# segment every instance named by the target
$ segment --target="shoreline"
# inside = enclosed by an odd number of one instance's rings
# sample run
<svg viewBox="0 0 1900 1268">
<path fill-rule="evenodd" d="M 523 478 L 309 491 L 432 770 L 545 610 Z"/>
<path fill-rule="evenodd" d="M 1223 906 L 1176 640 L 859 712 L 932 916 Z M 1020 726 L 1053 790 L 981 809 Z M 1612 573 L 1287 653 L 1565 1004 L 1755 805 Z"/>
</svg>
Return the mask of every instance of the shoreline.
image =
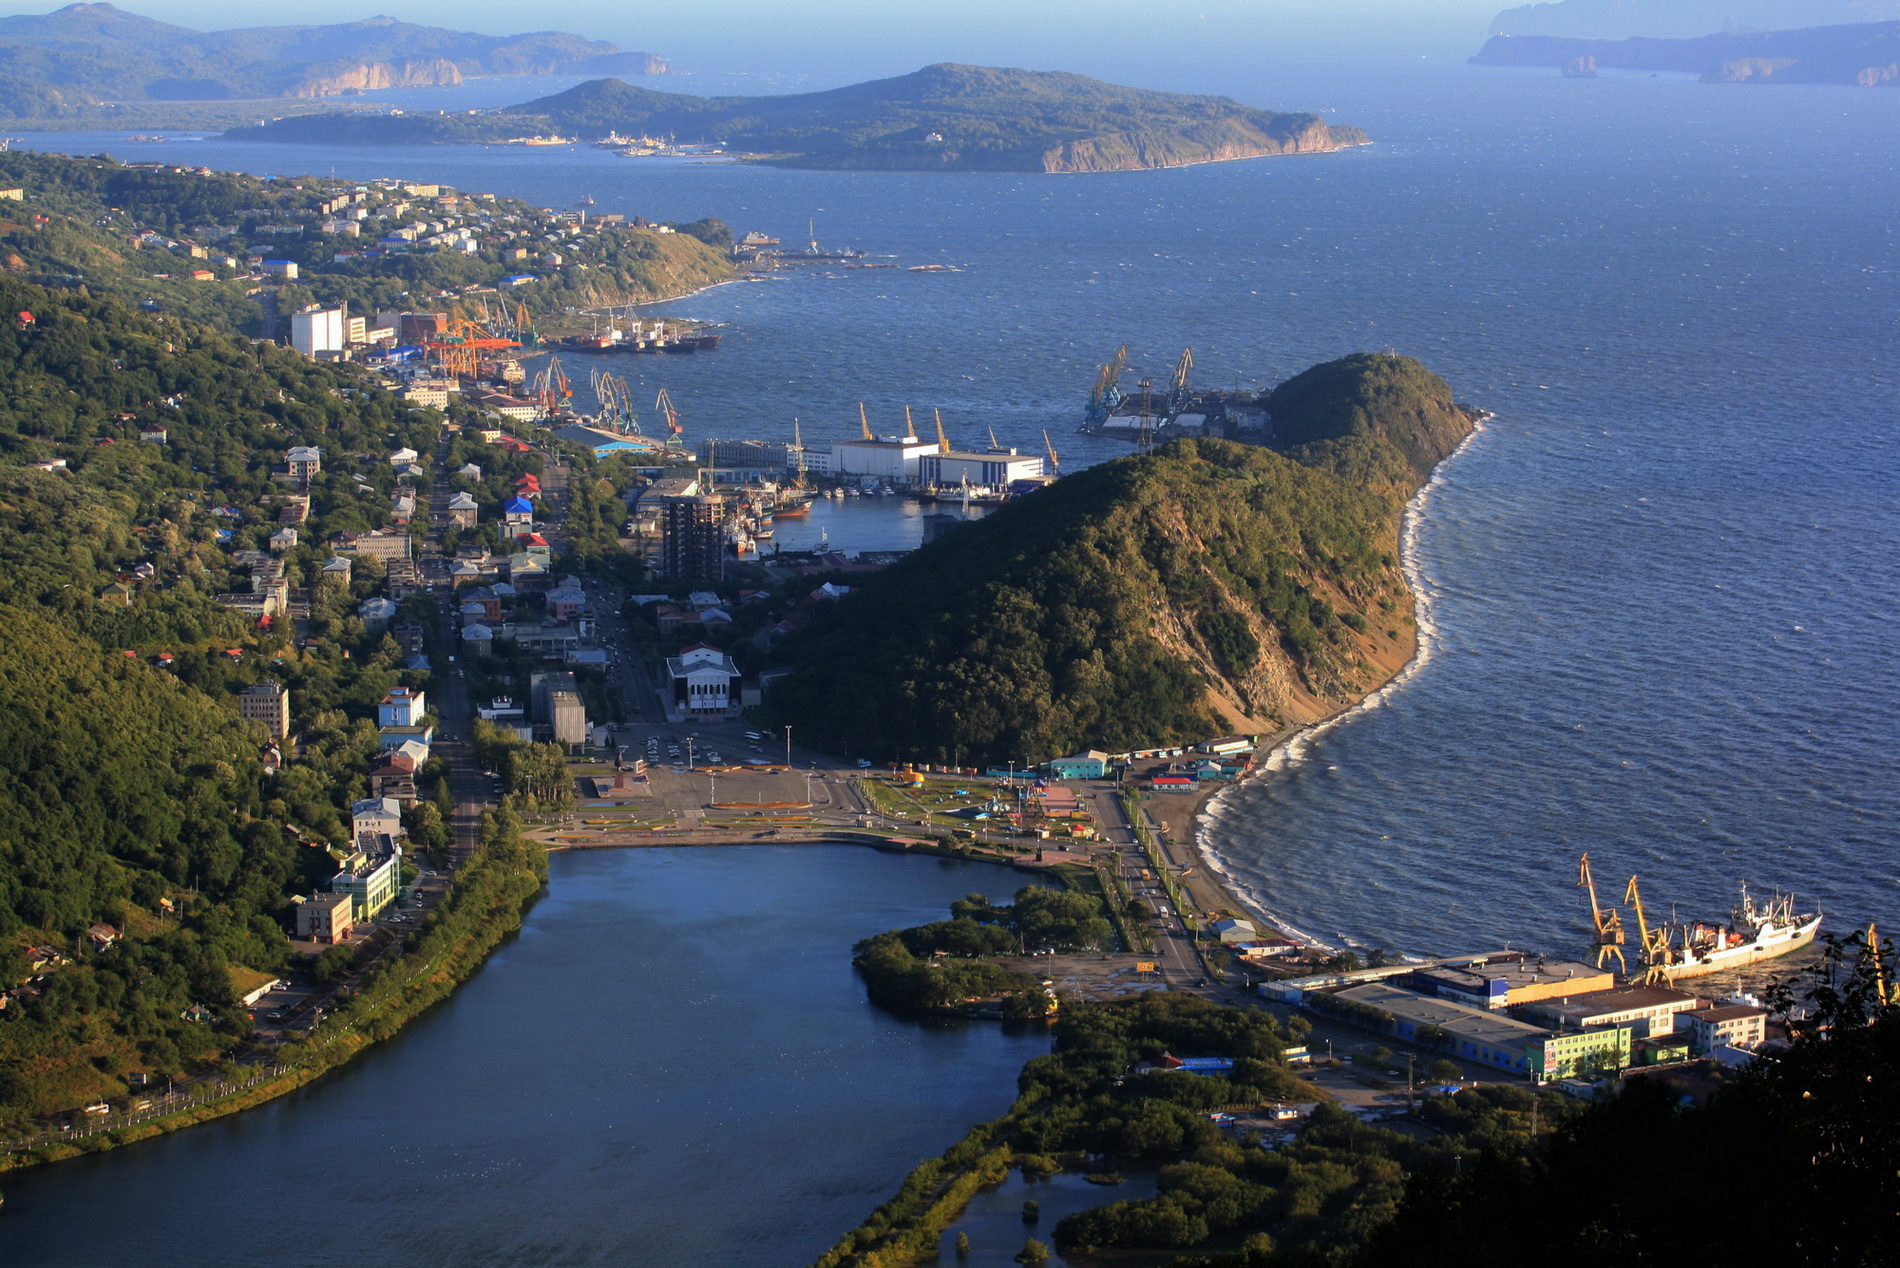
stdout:
<svg viewBox="0 0 1900 1268">
<path fill-rule="evenodd" d="M 1191 881 L 1207 877 L 1196 898 L 1210 895 L 1222 900 L 1203 909 L 1225 906 L 1287 936 L 1330 950 L 1340 949 L 1300 929 L 1291 918 L 1273 912 L 1235 876 L 1208 838 L 1213 809 L 1229 794 L 1250 783 L 1278 773 L 1305 758 L 1307 747 L 1358 715 L 1383 706 L 1433 660 L 1440 638 L 1423 583 L 1418 538 L 1431 496 L 1444 480 L 1446 471 L 1484 431 L 1494 414 L 1481 411 L 1458 446 L 1433 468 L 1430 478 L 1408 499 L 1402 512 L 1399 536 L 1399 561 L 1413 599 L 1413 649 L 1405 663 L 1371 692 L 1321 718 L 1284 728 L 1255 748 L 1258 759 L 1253 770 L 1237 782 L 1213 788 L 1165 816 L 1149 815 L 1164 831 L 1163 851 L 1173 860 L 1174 847 L 1183 847 L 1195 872 L 1185 882 L 1191 893 L 1197 892 Z"/>
</svg>

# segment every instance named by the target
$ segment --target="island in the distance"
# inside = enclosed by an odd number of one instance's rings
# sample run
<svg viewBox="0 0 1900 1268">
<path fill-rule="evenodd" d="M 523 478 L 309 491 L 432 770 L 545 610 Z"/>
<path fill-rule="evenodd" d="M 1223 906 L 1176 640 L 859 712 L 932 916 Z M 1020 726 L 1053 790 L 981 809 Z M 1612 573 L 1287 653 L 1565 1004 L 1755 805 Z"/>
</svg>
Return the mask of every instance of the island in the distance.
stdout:
<svg viewBox="0 0 1900 1268">
<path fill-rule="evenodd" d="M 670 137 L 677 143 L 719 144 L 785 166 L 842 170 L 924 170 L 1079 172 L 1157 168 L 1279 154 L 1324 152 L 1369 142 L 1361 129 L 1330 125 L 1319 114 L 1270 112 L 1222 98 L 1130 88 L 1071 74 L 939 63 L 907 75 L 806 94 L 710 98 L 654 91 L 611 79 L 589 81 L 555 95 L 498 110 L 468 114 L 393 114 L 337 113 L 295 116 L 225 134 L 229 139 L 329 144 L 482 144 L 553 135 L 585 141 L 641 134 Z"/>
<path fill-rule="evenodd" d="M 1730 31 L 1693 38 L 1585 39 L 1543 35 L 1494 35 L 1470 61 L 1484 65 L 1572 68 L 1589 61 L 1591 68 L 1693 73 L 1710 83 L 1789 83 L 1890 86 L 1900 82 L 1900 20 L 1766 31 Z"/>
</svg>

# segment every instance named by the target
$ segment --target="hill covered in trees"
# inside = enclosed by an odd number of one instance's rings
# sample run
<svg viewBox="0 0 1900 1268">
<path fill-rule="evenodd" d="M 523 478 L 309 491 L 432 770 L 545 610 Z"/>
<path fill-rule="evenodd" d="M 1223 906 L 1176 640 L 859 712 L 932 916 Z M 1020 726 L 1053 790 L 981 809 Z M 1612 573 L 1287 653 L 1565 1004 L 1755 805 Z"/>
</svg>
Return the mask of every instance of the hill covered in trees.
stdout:
<svg viewBox="0 0 1900 1268">
<path fill-rule="evenodd" d="M 575 73 L 663 74 L 666 64 L 646 53 L 622 53 L 613 44 L 558 32 L 495 36 L 415 25 L 380 16 L 349 23 L 199 31 L 126 12 L 106 3 L 77 3 L 46 14 L 21 14 L 0 19 L 0 115 L 21 119 L 60 119 L 96 114 L 102 106 L 154 102 L 326 97 L 354 91 L 457 84 L 469 76 Z"/>
<path fill-rule="evenodd" d="M 1321 152 L 1367 141 L 1359 129 L 1331 127 L 1317 114 L 1262 111 L 1227 99 L 1129 88 L 1066 73 L 940 64 L 907 75 L 820 92 L 777 96 L 708 98 L 655 91 L 608 78 L 506 109 L 474 115 L 300 115 L 226 134 L 233 139 L 375 144 L 473 144 L 549 132 L 595 140 L 610 134 L 670 136 L 680 142 L 717 142 L 789 166 L 835 169 L 1081 171 L 1151 168 L 1271 154 Z"/>
<path fill-rule="evenodd" d="M 1593 59 L 1595 66 L 1606 69 L 1694 73 L 1711 83 L 1791 83 L 1890 86 L 1900 82 L 1900 20 L 1762 31 L 1730 31 L 1687 38 L 1593 39 L 1538 35 L 1494 35 L 1470 61 L 1485 65 L 1563 67 L 1582 59 Z"/>
<path fill-rule="evenodd" d="M 1402 503 L 1471 429 L 1445 384 L 1414 360 L 1356 355 L 1311 369 L 1277 388 L 1269 402 L 1282 453 L 1223 441 L 1185 440 L 1071 475 L 921 548 L 827 609 L 793 648 L 795 670 L 771 696 L 771 709 L 814 744 L 842 754 L 933 762 L 1040 761 L 1091 746 L 1116 751 L 1195 739 L 1226 731 L 1260 732 L 1324 716 L 1368 693 L 1409 660 L 1414 644 L 1410 599 L 1397 556 Z"/>
<path fill-rule="evenodd" d="M 374 706 L 391 687 L 427 683 L 392 639 L 366 632 L 353 609 L 380 577 L 371 566 L 313 596 L 305 641 L 283 623 L 262 627 L 216 598 L 246 585 L 234 552 L 264 546 L 282 490 L 270 467 L 294 443 L 321 445 L 332 468 L 314 482 L 302 542 L 279 556 L 299 586 L 323 556 L 328 533 L 383 525 L 394 478 L 382 456 L 394 444 L 430 447 L 437 425 L 358 373 L 76 292 L 54 292 L 0 275 L 0 362 L 9 368 L 0 392 L 0 994 L 0 1129 L 125 1092 L 130 1072 L 162 1076 L 199 1072 L 247 1036 L 250 1022 L 234 996 L 233 972 L 272 973 L 288 965 L 289 898 L 318 888 L 337 867 L 328 847 L 349 841 L 349 801 L 368 794 L 364 770 L 379 746 Z M 265 677 L 288 685 L 302 751 L 273 775 L 261 760 L 264 731 L 238 718 L 235 693 Z"/>
</svg>

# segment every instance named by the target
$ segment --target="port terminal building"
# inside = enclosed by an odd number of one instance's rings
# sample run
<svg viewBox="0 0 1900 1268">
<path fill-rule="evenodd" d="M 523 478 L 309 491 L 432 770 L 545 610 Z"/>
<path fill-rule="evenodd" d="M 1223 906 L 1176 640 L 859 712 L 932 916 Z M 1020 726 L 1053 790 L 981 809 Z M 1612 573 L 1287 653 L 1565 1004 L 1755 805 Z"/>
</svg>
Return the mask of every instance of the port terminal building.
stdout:
<svg viewBox="0 0 1900 1268">
<path fill-rule="evenodd" d="M 1540 1083 L 1601 1069 L 1620 1070 L 1630 1063 L 1632 1032 L 1630 1026 L 1609 1026 L 1563 1034 L 1488 1010 L 1416 993 L 1386 982 L 1372 982 L 1332 992 L 1328 998 L 1348 1004 L 1349 1019 L 1369 1024 L 1376 1020 L 1400 1040 L 1443 1051 L 1452 1057 L 1522 1075 Z"/>
</svg>

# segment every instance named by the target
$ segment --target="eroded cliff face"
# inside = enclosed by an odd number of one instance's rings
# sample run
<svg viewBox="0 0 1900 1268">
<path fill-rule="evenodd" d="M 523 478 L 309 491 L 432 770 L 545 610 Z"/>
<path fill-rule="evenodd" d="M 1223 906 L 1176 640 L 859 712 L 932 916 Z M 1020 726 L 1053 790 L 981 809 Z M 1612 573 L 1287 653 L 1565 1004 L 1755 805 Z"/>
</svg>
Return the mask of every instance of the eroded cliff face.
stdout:
<svg viewBox="0 0 1900 1268">
<path fill-rule="evenodd" d="M 1340 148 L 1341 142 L 1318 116 L 1283 116 L 1270 131 L 1233 124 L 1192 131 L 1160 133 L 1119 132 L 1065 142 L 1042 153 L 1040 169 L 1051 174 L 1158 168 L 1284 154 L 1325 152 Z"/>
<path fill-rule="evenodd" d="M 305 77 L 286 90 L 285 96 L 296 98 L 318 98 L 338 95 L 346 91 L 449 86 L 460 85 L 464 77 L 455 63 L 444 58 L 432 57 L 405 60 L 399 63 L 379 61 L 344 66 Z"/>
</svg>

